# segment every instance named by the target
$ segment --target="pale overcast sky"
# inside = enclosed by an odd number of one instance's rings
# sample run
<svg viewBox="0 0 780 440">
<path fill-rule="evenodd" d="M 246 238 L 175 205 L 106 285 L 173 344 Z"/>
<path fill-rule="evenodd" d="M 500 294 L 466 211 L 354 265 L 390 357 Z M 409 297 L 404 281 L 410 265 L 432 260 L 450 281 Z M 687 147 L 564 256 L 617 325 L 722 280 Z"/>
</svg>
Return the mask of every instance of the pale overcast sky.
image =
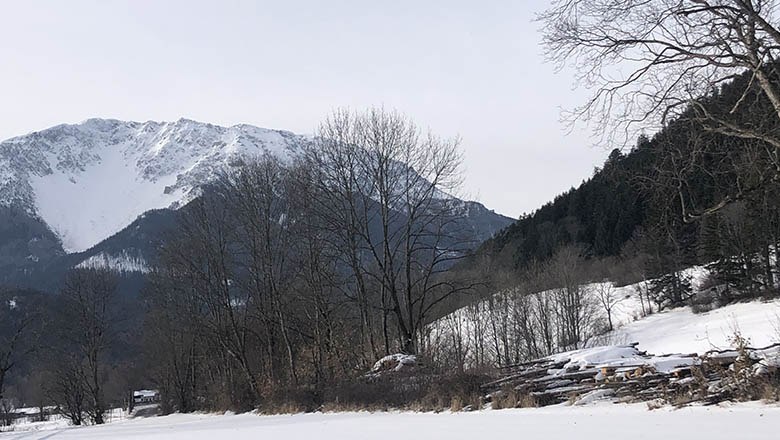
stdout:
<svg viewBox="0 0 780 440">
<path fill-rule="evenodd" d="M 586 92 L 572 90 L 571 75 L 554 73 L 553 66 L 543 63 L 534 14 L 547 7 L 548 1 L 275 1 L 75 1 L 1 1 L 0 42 L 0 138 L 4 139 L 62 123 L 75 123 L 91 117 L 170 121 L 182 117 L 223 125 L 242 123 L 312 134 L 322 117 L 335 107 L 363 108 L 374 105 L 396 108 L 443 137 L 461 135 L 465 157 L 465 195 L 511 217 L 532 211 L 562 191 L 579 184 L 608 155 L 606 150 L 589 147 L 591 141 L 580 134 L 566 136 L 559 119 L 560 107 L 569 108 L 581 101 Z"/>
</svg>

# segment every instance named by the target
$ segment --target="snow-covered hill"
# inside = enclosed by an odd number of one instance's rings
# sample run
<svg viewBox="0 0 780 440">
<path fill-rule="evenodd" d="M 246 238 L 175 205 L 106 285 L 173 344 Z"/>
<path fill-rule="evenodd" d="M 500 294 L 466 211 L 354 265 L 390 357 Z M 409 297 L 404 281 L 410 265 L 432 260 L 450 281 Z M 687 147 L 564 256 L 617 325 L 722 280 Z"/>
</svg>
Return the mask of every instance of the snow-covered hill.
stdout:
<svg viewBox="0 0 780 440">
<path fill-rule="evenodd" d="M 582 286 L 585 293 L 584 301 L 592 304 L 588 316 L 586 347 L 637 343 L 640 350 L 659 355 L 678 353 L 704 353 L 710 350 L 723 350 L 733 347 L 733 339 L 738 332 L 753 347 L 761 347 L 780 342 L 780 299 L 732 304 L 702 313 L 695 313 L 690 306 L 662 310 L 648 315 L 644 313 L 639 293 L 647 289 L 647 282 L 620 287 L 614 287 L 612 291 L 613 302 L 612 315 L 614 330 L 602 333 L 606 319 L 605 311 L 596 298 L 601 287 L 612 283 L 606 282 Z M 490 363 L 511 363 L 523 359 L 505 360 L 509 355 L 506 347 L 513 349 L 525 347 L 526 342 L 520 329 L 530 327 L 540 335 L 538 316 L 533 314 L 533 309 L 556 294 L 554 290 L 530 294 L 511 291 L 498 293 L 491 298 L 455 311 L 432 324 L 429 329 L 430 343 L 447 353 L 453 347 L 459 347 L 466 364 L 475 365 L 486 361 Z M 697 266 L 685 270 L 697 291 L 709 272 L 705 267 Z M 553 347 L 552 352 L 567 351 L 560 347 Z"/>
<path fill-rule="evenodd" d="M 152 209 L 181 206 L 197 194 L 197 188 L 213 179 L 220 170 L 236 165 L 243 156 L 254 156 L 266 152 L 286 158 L 307 139 L 289 132 L 265 129 L 247 125 L 223 127 L 182 119 L 175 122 L 127 122 L 115 120 L 91 119 L 79 124 L 58 126 L 0 142 L 0 207 L 14 206 L 41 218 L 60 238 L 67 253 L 84 251 L 125 227 L 143 213 Z"/>
</svg>

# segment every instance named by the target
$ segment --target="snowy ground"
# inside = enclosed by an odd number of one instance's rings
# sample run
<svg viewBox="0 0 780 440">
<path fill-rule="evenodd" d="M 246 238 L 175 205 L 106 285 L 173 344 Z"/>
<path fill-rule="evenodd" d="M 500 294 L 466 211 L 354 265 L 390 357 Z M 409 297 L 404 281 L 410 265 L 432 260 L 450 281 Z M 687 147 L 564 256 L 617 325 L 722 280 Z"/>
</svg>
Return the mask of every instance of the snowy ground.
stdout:
<svg viewBox="0 0 780 440">
<path fill-rule="evenodd" d="M 733 304 L 704 313 L 694 314 L 689 306 L 668 310 L 637 320 L 641 307 L 638 302 L 635 285 L 617 289 L 626 299 L 617 306 L 615 319 L 617 330 L 595 340 L 594 344 L 622 344 L 638 342 L 640 349 L 655 354 L 684 353 L 702 353 L 715 349 L 721 350 L 731 347 L 731 341 L 736 331 L 749 340 L 749 344 L 754 347 L 763 347 L 780 341 L 780 300 L 764 302 L 760 301 Z M 688 269 L 695 287 L 706 275 L 706 270 L 700 267 Z"/>
<path fill-rule="evenodd" d="M 33 440 L 102 439 L 180 439 L 184 440 L 215 439 L 292 439 L 315 438 L 321 440 L 380 439 L 423 439 L 472 440 L 482 438 L 575 439 L 676 439 L 743 440 L 776 439 L 780 428 L 780 407 L 769 407 L 756 404 L 725 407 L 696 407 L 677 410 L 665 409 L 649 411 L 645 405 L 624 405 L 600 404 L 586 407 L 556 407 L 464 413 L 372 413 L 305 414 L 288 416 L 260 416 L 251 414 L 218 416 L 198 415 L 179 415 L 123 421 L 101 426 L 0 434 L 0 438 Z"/>
<path fill-rule="evenodd" d="M 757 302 L 734 304 L 705 313 L 695 314 L 687 307 L 676 309 L 655 314 L 634 322 L 629 323 L 607 336 L 608 342 L 615 344 L 633 342 L 639 342 L 639 348 L 652 354 L 685 353 L 702 353 L 714 349 L 724 349 L 731 346 L 730 341 L 737 329 L 748 340 L 752 347 L 763 347 L 780 341 L 780 300 L 766 302 Z"/>
</svg>

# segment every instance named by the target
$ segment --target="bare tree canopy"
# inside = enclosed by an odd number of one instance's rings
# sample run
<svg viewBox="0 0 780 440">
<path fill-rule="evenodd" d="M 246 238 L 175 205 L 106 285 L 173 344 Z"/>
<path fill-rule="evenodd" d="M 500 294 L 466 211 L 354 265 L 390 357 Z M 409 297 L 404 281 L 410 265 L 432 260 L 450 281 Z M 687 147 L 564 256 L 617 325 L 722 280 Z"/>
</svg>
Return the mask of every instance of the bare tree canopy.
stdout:
<svg viewBox="0 0 780 440">
<path fill-rule="evenodd" d="M 347 266 L 351 268 L 355 286 L 354 296 L 360 306 L 363 326 L 373 350 L 377 352 L 369 311 L 373 292 L 379 291 L 385 352 L 390 348 L 388 317 L 392 313 L 398 327 L 403 350 L 416 353 L 420 332 L 434 308 L 452 294 L 469 289 L 471 285 L 456 283 L 443 275 L 455 260 L 462 258 L 471 244 L 458 221 L 457 203 L 451 196 L 458 188 L 461 181 L 461 156 L 458 139 L 443 139 L 421 129 L 410 119 L 396 112 L 377 107 L 364 112 L 336 111 L 321 124 L 316 140 L 305 155 L 317 172 L 316 184 L 322 196 L 314 202 L 320 215 L 337 234 L 338 247 Z"/>
<path fill-rule="evenodd" d="M 709 130 L 741 138 L 762 140 L 780 149 L 780 134 L 775 128 L 780 117 L 780 86 L 776 80 L 777 72 L 776 58 L 780 43 L 777 13 L 778 1 L 766 0 L 559 0 L 537 18 L 543 25 L 543 44 L 546 56 L 559 67 L 575 67 L 578 84 L 593 91 L 590 100 L 567 115 L 570 122 L 589 120 L 602 140 L 630 142 L 640 130 L 659 128 L 671 119 L 693 109 L 696 119 Z M 714 90 L 746 73 L 750 75 L 742 95 L 732 103 L 730 111 L 714 114 L 701 101 Z M 771 105 L 768 116 L 773 124 L 748 123 L 732 116 L 751 99 L 766 99 Z"/>
<path fill-rule="evenodd" d="M 5 381 L 8 373 L 17 366 L 20 360 L 29 355 L 36 349 L 40 335 L 40 324 L 41 316 L 39 295 L 32 292 L 23 292 L 0 289 L 0 401 L 3 400 Z"/>
</svg>

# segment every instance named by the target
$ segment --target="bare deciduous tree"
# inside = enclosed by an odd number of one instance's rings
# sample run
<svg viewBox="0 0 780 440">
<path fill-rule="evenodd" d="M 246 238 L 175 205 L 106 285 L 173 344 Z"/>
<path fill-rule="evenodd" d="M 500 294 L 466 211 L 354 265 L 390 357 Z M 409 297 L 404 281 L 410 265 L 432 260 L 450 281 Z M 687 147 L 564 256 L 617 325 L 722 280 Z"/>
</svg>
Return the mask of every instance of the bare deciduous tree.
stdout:
<svg viewBox="0 0 780 440">
<path fill-rule="evenodd" d="M 74 269 L 66 276 L 61 293 L 63 301 L 63 323 L 66 329 L 65 335 L 68 345 L 62 348 L 75 351 L 67 354 L 74 360 L 66 365 L 64 372 L 65 377 L 60 377 L 60 382 L 72 382 L 80 379 L 88 397 L 85 409 L 94 424 L 104 424 L 107 407 L 104 390 L 105 374 L 103 370 L 105 353 L 114 341 L 116 324 L 120 318 L 116 309 L 116 300 L 117 282 L 114 274 L 106 271 L 90 269 Z M 76 394 L 80 392 L 75 385 L 71 390 L 63 389 L 64 393 Z"/>
<path fill-rule="evenodd" d="M 188 285 L 183 276 L 177 276 L 166 269 L 152 272 L 148 286 L 144 293 L 147 309 L 143 336 L 149 376 L 155 378 L 163 398 L 161 405 L 165 412 L 176 411 L 189 412 L 198 408 L 196 400 L 198 391 L 199 374 L 203 369 L 199 358 L 207 351 L 206 337 L 197 314 L 198 303 L 190 300 Z"/>
<path fill-rule="evenodd" d="M 11 399 L 6 399 L 0 398 L 0 426 L 11 426 L 14 422 L 16 414 L 15 413 L 16 407 L 15 402 Z"/>
<path fill-rule="evenodd" d="M 17 366 L 19 361 L 27 356 L 35 350 L 40 336 L 41 312 L 40 306 L 37 302 L 37 295 L 33 292 L 25 292 L 0 289 L 0 400 L 3 399 L 7 374 Z"/>
<path fill-rule="evenodd" d="M 220 370 L 232 372 L 232 361 L 238 366 L 239 374 L 245 379 L 251 400 L 255 403 L 260 399 L 259 363 L 256 358 L 257 354 L 253 349 L 257 344 L 258 332 L 264 328 L 257 315 L 251 292 L 238 285 L 239 269 L 237 246 L 240 235 L 236 234 L 235 215 L 218 195 L 211 193 L 193 203 L 181 218 L 176 236 L 169 240 L 163 255 L 163 275 L 179 284 L 168 293 L 182 296 L 171 301 L 168 305 L 184 303 L 191 305 L 188 320 L 201 331 L 209 349 L 220 354 L 213 357 L 225 362 L 214 366 Z"/>
<path fill-rule="evenodd" d="M 560 66 L 571 64 L 577 69 L 577 78 L 583 85 L 595 90 L 593 97 L 573 115 L 588 119 L 605 117 L 604 124 L 617 122 L 624 127 L 644 122 L 662 122 L 667 118 L 684 111 L 687 105 L 695 104 L 715 87 L 733 79 L 744 70 L 751 71 L 754 80 L 773 105 L 776 117 L 780 116 L 780 87 L 770 80 L 780 42 L 780 34 L 776 22 L 777 2 L 770 0 L 560 0 L 538 17 L 544 26 L 544 44 L 548 57 Z M 762 138 L 767 135 L 748 126 L 731 126 L 728 121 L 713 118 L 709 121 L 713 127 L 735 135 Z M 780 148 L 780 139 L 770 137 L 765 139 Z"/>
<path fill-rule="evenodd" d="M 597 298 L 607 317 L 608 325 L 608 330 L 610 331 L 614 330 L 613 316 L 614 308 L 626 298 L 619 294 L 612 283 L 607 280 L 605 280 L 596 285 L 594 289 Z"/>
<path fill-rule="evenodd" d="M 71 421 L 72 424 L 77 426 L 81 425 L 86 421 L 85 414 L 87 407 L 87 393 L 84 375 L 82 369 L 81 360 L 72 354 L 67 353 L 63 353 L 53 360 L 54 365 L 52 369 L 52 378 L 47 390 L 50 398 L 57 406 L 64 417 Z"/>
<path fill-rule="evenodd" d="M 372 322 L 372 308 L 381 308 L 386 352 L 390 346 L 388 311 L 393 315 L 402 350 L 415 353 L 426 320 L 436 305 L 455 292 L 468 288 L 444 276 L 444 271 L 456 260 L 463 257 L 468 244 L 458 229 L 455 200 L 450 196 L 460 182 L 460 154 L 457 140 L 444 140 L 423 131 L 408 119 L 396 113 L 374 108 L 364 113 L 337 111 L 323 123 L 307 156 L 319 173 L 320 211 L 338 237 L 338 242 L 354 280 L 354 296 L 361 310 L 364 332 L 373 351 L 378 354 Z"/>
<path fill-rule="evenodd" d="M 780 46 L 780 31 L 777 14 L 778 1 L 767 0 L 560 0 L 538 17 L 543 24 L 543 41 L 547 57 L 560 68 L 569 65 L 575 68 L 578 84 L 594 91 L 590 99 L 567 116 L 571 122 L 582 120 L 595 122 L 595 132 L 626 145 L 645 129 L 658 129 L 673 119 L 684 119 L 709 132 L 758 143 L 769 166 L 767 178 L 741 187 L 718 200 L 701 207 L 686 206 L 682 194 L 683 216 L 689 221 L 711 213 L 757 189 L 780 172 L 780 132 L 776 129 L 780 123 L 780 85 L 776 60 Z M 719 87 L 727 83 L 735 83 L 739 93 L 718 97 Z M 674 164 L 679 171 L 692 164 L 707 164 L 701 157 L 685 157 L 685 162 Z"/>
</svg>

